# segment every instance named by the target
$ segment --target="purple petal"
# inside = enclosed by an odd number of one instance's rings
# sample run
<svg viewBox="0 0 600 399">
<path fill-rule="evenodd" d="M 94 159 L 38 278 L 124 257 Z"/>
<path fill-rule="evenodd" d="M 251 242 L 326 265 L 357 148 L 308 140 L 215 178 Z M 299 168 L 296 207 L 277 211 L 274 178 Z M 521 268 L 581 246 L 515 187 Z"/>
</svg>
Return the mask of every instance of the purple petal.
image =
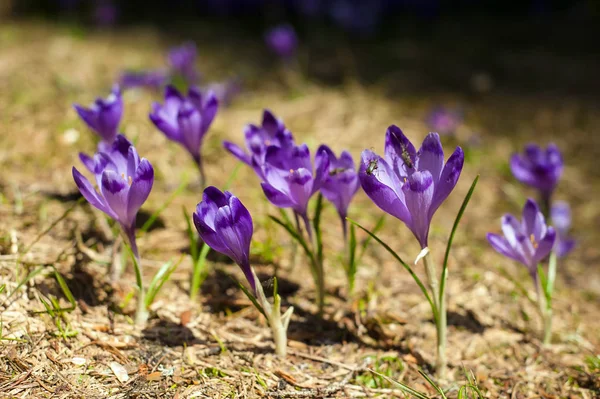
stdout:
<svg viewBox="0 0 600 399">
<path fill-rule="evenodd" d="M 72 174 L 75 182 L 81 193 L 84 197 L 91 205 L 110 216 L 111 218 L 116 219 L 116 214 L 106 205 L 104 201 L 96 191 L 87 178 L 85 178 L 74 166 L 72 169 Z"/>
<path fill-rule="evenodd" d="M 266 109 L 263 112 L 262 123 L 262 127 L 272 138 L 280 130 L 284 128 L 283 124 L 276 118 L 270 110 Z"/>
<path fill-rule="evenodd" d="M 561 238 L 560 240 L 558 236 L 557 237 L 554 250 L 555 250 L 558 257 L 563 257 L 565 256 L 573 250 L 577 242 L 573 239 L 568 239 L 570 238 L 565 239 Z"/>
<path fill-rule="evenodd" d="M 171 140 L 176 141 L 180 141 L 181 139 L 180 132 L 175 119 L 167 118 L 166 113 L 163 109 L 159 104 L 155 104 L 153 113 L 149 114 L 149 117 L 153 124 Z"/>
<path fill-rule="evenodd" d="M 132 183 L 129 190 L 127 212 L 131 223 L 135 222 L 135 216 L 150 194 L 153 185 L 154 177 L 154 171 L 152 166 L 148 160 L 144 158 L 142 158 L 132 180 Z"/>
<path fill-rule="evenodd" d="M 315 157 L 315 171 L 316 169 L 315 177 L 312 188 L 312 194 L 320 189 L 327 178 L 329 174 L 330 160 L 330 156 L 327 150 L 332 151 L 328 148 L 324 148 L 321 146 Z M 332 152 L 331 154 L 335 158 Z"/>
<path fill-rule="evenodd" d="M 417 170 L 421 171 L 426 170 L 430 172 L 435 182 L 439 181 L 443 166 L 444 166 L 444 154 L 439 135 L 436 133 L 430 133 L 425 138 L 417 155 Z"/>
<path fill-rule="evenodd" d="M 282 208 L 286 208 L 293 207 L 295 204 L 288 196 L 283 193 L 279 191 L 268 183 L 262 182 L 261 186 L 265 195 L 270 202 L 276 206 Z"/>
<path fill-rule="evenodd" d="M 228 248 L 222 241 L 219 235 L 215 231 L 214 229 L 210 227 L 202 217 L 202 216 L 197 213 L 193 213 L 193 218 L 194 224 L 198 232 L 201 239 L 205 243 L 211 248 L 216 251 L 224 254 L 230 257 L 230 253 Z M 202 208 L 199 203 L 197 209 Z M 215 214 L 216 217 L 216 211 Z"/>
<path fill-rule="evenodd" d="M 375 204 L 384 211 L 394 216 L 407 224 L 411 223 L 412 219 L 405 203 L 404 194 L 401 189 L 402 185 L 397 176 L 392 170 L 385 160 L 369 150 L 364 150 L 361 157 L 361 163 L 359 173 L 359 177 L 362 188 Z M 373 170 L 369 170 L 375 167 L 377 167 Z"/>
<path fill-rule="evenodd" d="M 435 212 L 443 202 L 450 194 L 456 185 L 461 174 L 464 163 L 464 153 L 461 147 L 457 147 L 446 163 L 441 173 L 440 178 L 435 187 L 435 191 L 430 212 L 430 217 L 432 217 Z"/>
<path fill-rule="evenodd" d="M 101 186 L 101 192 L 107 204 L 117 217 L 115 219 L 120 223 L 130 227 L 129 224 L 130 220 L 128 216 L 128 183 L 124 177 L 111 170 L 106 170 L 102 173 Z"/>
<path fill-rule="evenodd" d="M 529 237 L 533 236 L 534 240 L 538 243 L 546 233 L 546 225 L 543 214 L 540 211 L 536 203 L 532 199 L 528 199 L 523 209 L 522 220 L 522 227 L 523 233 Z"/>
<path fill-rule="evenodd" d="M 431 219 L 429 210 L 433 199 L 434 191 L 433 177 L 429 171 L 417 171 L 412 174 L 404 185 L 403 189 L 405 197 L 406 205 L 412 217 L 412 222 L 408 225 L 420 243 L 422 248 L 428 247 L 428 235 Z"/>
<path fill-rule="evenodd" d="M 80 160 L 86 168 L 86 169 L 92 173 L 94 173 L 95 168 L 95 164 L 94 159 L 88 156 L 87 154 L 83 153 L 79 153 L 79 156 Z"/>
<path fill-rule="evenodd" d="M 238 159 L 246 164 L 251 166 L 252 165 L 252 161 L 250 156 L 240 147 L 233 143 L 228 141 L 223 141 L 223 145 L 225 149 Z"/>
<path fill-rule="evenodd" d="M 232 210 L 229 206 L 218 208 L 215 220 L 215 230 L 219 235 L 221 240 L 228 250 L 228 255 L 239 265 L 248 264 L 249 254 L 249 246 L 245 248 L 245 243 L 243 243 L 234 224 L 235 223 L 232 216 Z"/>
<path fill-rule="evenodd" d="M 201 143 L 203 137 L 202 124 L 202 117 L 199 111 L 194 108 L 191 104 L 187 103 L 179 110 L 178 121 L 182 142 L 187 150 L 194 156 L 199 155 Z"/>
<path fill-rule="evenodd" d="M 510 167 L 512 172 L 516 179 L 528 185 L 533 186 L 537 186 L 537 179 L 530 167 L 522 157 L 520 154 L 512 154 L 510 161 Z"/>
<path fill-rule="evenodd" d="M 552 250 L 554 246 L 555 241 L 556 237 L 556 232 L 553 227 L 548 227 L 545 236 L 539 241 L 537 241 L 537 248 L 535 248 L 535 252 L 533 256 L 533 260 L 535 261 L 536 265 L 548 256 Z"/>
<path fill-rule="evenodd" d="M 92 130 L 97 131 L 98 129 L 98 112 L 81 106 L 77 104 L 72 105 L 80 117 Z"/>
<path fill-rule="evenodd" d="M 394 125 L 392 125 L 387 128 L 385 139 L 385 158 L 388 163 L 399 176 L 406 176 L 411 173 L 414 169 L 416 161 L 416 151 L 413 145 L 398 127 Z"/>
<path fill-rule="evenodd" d="M 521 263 L 525 263 L 525 261 L 519 253 L 515 252 L 507 240 L 503 237 L 492 233 L 487 233 L 487 240 L 497 252 L 509 258 Z"/>
<path fill-rule="evenodd" d="M 571 212 L 570 207 L 568 203 L 563 201 L 558 201 L 553 204 L 551 211 L 551 219 L 552 223 L 559 233 L 567 233 L 571 225 Z"/>
<path fill-rule="evenodd" d="M 211 125 L 215 117 L 218 110 L 219 103 L 217 98 L 214 93 L 215 92 L 210 91 L 207 96 L 206 102 L 203 107 L 202 114 L 202 130 L 206 132 Z"/>
</svg>

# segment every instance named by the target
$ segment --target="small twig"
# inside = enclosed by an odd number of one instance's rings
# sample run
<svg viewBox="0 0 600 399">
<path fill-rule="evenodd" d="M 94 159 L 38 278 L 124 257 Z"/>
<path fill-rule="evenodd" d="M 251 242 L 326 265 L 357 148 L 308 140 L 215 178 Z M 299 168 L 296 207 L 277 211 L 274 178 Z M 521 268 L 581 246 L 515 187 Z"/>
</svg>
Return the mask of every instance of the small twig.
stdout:
<svg viewBox="0 0 600 399">
<path fill-rule="evenodd" d="M 355 367 L 348 365 L 335 361 L 330 360 L 319 356 L 307 354 L 305 353 L 293 351 L 290 350 L 289 353 L 291 355 L 300 357 L 315 361 L 324 363 L 340 367 L 348 370 L 353 371 L 355 370 Z"/>
<path fill-rule="evenodd" d="M 363 362 L 363 365 L 352 369 L 340 382 L 335 383 L 323 388 L 319 388 L 305 389 L 293 391 L 284 391 L 286 392 L 276 391 L 268 392 L 267 395 L 271 397 L 284 398 L 327 397 L 332 395 L 343 389 L 358 371 L 365 370 L 366 362 Z"/>
</svg>

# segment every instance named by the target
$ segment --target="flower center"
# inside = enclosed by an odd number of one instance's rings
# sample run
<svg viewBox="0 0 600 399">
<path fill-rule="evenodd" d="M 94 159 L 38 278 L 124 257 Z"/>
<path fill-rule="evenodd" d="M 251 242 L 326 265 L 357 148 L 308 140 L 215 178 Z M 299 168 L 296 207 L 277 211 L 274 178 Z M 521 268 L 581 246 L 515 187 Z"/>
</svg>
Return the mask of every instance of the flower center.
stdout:
<svg viewBox="0 0 600 399">
<path fill-rule="evenodd" d="M 270 146 L 271 145 L 271 141 L 267 139 L 267 140 L 264 141 L 264 143 L 266 146 Z"/>
<path fill-rule="evenodd" d="M 531 234 L 530 237 L 530 241 L 532 244 L 534 249 L 537 249 L 538 248 L 538 244 L 535 240 L 535 238 L 534 234 Z"/>
<path fill-rule="evenodd" d="M 132 184 L 132 177 L 130 176 L 129 175 L 126 179 L 125 173 L 123 173 L 122 172 L 121 177 L 124 178 L 122 179 L 127 181 L 129 186 L 133 185 Z"/>
</svg>

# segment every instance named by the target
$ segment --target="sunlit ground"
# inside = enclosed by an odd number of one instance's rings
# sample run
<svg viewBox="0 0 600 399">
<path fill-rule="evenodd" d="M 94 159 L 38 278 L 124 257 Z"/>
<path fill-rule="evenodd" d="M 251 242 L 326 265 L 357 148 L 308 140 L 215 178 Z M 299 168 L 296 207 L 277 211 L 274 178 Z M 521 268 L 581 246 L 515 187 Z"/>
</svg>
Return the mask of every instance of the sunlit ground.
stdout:
<svg viewBox="0 0 600 399">
<path fill-rule="evenodd" d="M 449 284 L 449 388 L 465 382 L 463 367 L 473 372 L 487 397 L 534 397 L 538 395 L 592 398 L 599 394 L 598 365 L 591 364 L 599 350 L 600 252 L 597 245 L 600 211 L 596 199 L 600 193 L 597 78 L 598 63 L 575 47 L 564 46 L 556 53 L 522 43 L 518 49 L 497 39 L 489 49 L 484 38 L 463 36 L 450 26 L 436 26 L 429 36 L 400 36 L 375 43 L 350 41 L 338 34 L 329 42 L 309 32 L 296 63 L 282 64 L 269 53 L 257 35 L 244 35 L 240 29 L 201 24 L 183 27 L 175 35 L 146 26 L 110 32 L 31 22 L 0 25 L 0 181 L 1 283 L 11 292 L 27 272 L 41 265 L 54 265 L 66 277 L 78 305 L 62 322 L 74 337 L 64 337 L 51 316 L 31 313 L 43 309 L 39 295 L 59 295 L 54 279 L 38 276 L 2 306 L 2 336 L 19 339 L 1 341 L 0 387 L 16 397 L 50 397 L 52 389 L 90 398 L 139 393 L 188 397 L 196 391 L 210 397 L 260 397 L 284 382 L 300 388 L 319 388 L 343 379 L 349 368 L 360 366 L 370 355 L 373 369 L 424 391 L 428 389 L 416 369 L 432 370 L 435 334 L 428 307 L 408 274 L 380 247 L 371 245 L 358 271 L 356 300 L 347 300 L 344 274 L 337 258 L 344 246 L 334 207 L 326 207 L 324 224 L 328 298 L 325 321 L 317 319 L 313 285 L 302 255 L 293 256 L 290 240 L 267 216 L 279 212 L 265 200 L 256 175 L 221 148 L 223 139 L 242 144 L 244 124 L 259 122 L 263 108 L 269 108 L 313 151 L 323 142 L 337 151 L 348 148 L 356 159 L 365 147 L 382 154 L 385 129 L 395 123 L 417 144 L 428 132 L 426 115 L 435 104 L 463 107 L 466 119 L 453 137 L 442 137 L 447 155 L 460 144 L 468 155 L 458 186 L 434 217 L 430 243 L 434 259 L 441 259 L 454 217 L 474 177 L 482 177 L 457 235 L 451 258 Z M 94 152 L 94 139 L 71 107 L 73 102 L 87 104 L 107 92 L 121 70 L 162 68 L 167 48 L 193 38 L 199 49 L 199 66 L 208 81 L 241 76 L 243 89 L 230 106 L 221 108 L 203 147 L 209 184 L 223 188 L 226 182 L 252 213 L 256 229 L 252 250 L 258 272 L 271 276 L 275 267 L 289 290 L 286 300 L 297 308 L 290 330 L 291 356 L 282 361 L 271 356 L 269 333 L 258 313 L 220 270 L 241 277 L 237 268 L 218 255 L 209 256 L 211 270 L 198 303 L 186 300 L 191 262 L 186 257 L 152 308 L 155 314 L 146 330 L 139 332 L 129 323 L 130 302 L 122 313 L 118 308 L 134 288 L 133 273 L 127 273 L 120 286 L 109 292 L 103 260 L 110 259 L 112 238 L 105 236 L 100 215 L 82 204 L 40 239 L 16 265 L 14 256 L 76 202 L 78 192 L 70 174 L 72 165 L 80 166 L 78 152 Z M 541 348 L 538 313 L 500 269 L 522 282 L 533 296 L 534 289 L 524 268 L 497 255 L 484 239 L 488 231 L 499 232 L 502 213 L 518 213 L 526 197 L 536 193 L 516 182 L 508 167 L 508 157 L 528 142 L 558 144 L 567 164 L 555 197 L 572 204 L 577 249 L 559 264 L 555 311 L 554 346 Z M 135 141 L 139 154 L 151 160 L 157 174 L 153 191 L 143 210 L 146 215 L 155 212 L 187 178 L 189 185 L 161 214 L 155 228 L 141 237 L 139 243 L 148 276 L 168 260 L 188 251 L 182 207 L 191 213 L 202 197 L 194 165 L 180 147 L 167 141 L 148 119 L 151 103 L 162 99 L 159 92 L 135 90 L 126 92 L 122 132 Z M 347 397 L 401 395 L 391 383 L 359 371 L 344 388 Z M 408 230 L 389 215 L 381 236 L 408 261 L 415 258 L 420 248 Z M 371 227 L 383 213 L 361 192 L 351 207 L 349 217 Z M 125 365 L 133 382 L 120 384 L 106 365 L 113 360 Z M 175 372 L 149 379 L 143 365 L 153 370 L 174 368 Z M 87 366 L 72 364 L 73 357 L 85 357 Z M 210 348 L 226 346 L 224 354 Z"/>
</svg>

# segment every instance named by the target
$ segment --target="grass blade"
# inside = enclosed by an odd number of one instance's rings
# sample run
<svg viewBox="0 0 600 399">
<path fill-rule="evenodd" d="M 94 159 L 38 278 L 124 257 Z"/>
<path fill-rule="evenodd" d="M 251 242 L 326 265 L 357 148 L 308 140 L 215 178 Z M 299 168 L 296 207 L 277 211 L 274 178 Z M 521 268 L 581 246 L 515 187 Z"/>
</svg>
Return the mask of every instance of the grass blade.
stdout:
<svg viewBox="0 0 600 399">
<path fill-rule="evenodd" d="M 29 273 L 17 286 L 13 291 L 8 294 L 5 300 L 1 305 L 5 305 L 3 304 L 9 299 L 24 285 L 34 278 L 39 274 L 45 269 L 45 266 L 40 266 Z"/>
<path fill-rule="evenodd" d="M 448 240 L 445 254 L 443 264 L 442 274 L 441 279 L 439 293 L 439 302 L 442 303 L 444 296 L 445 286 L 447 278 L 448 270 L 448 264 L 449 256 L 452 244 L 457 228 L 469 202 L 472 196 L 476 186 L 479 179 L 479 175 L 477 175 L 472 184 L 467 194 L 464 199 L 460 209 L 456 217 Z"/>
<path fill-rule="evenodd" d="M 425 379 L 426 379 L 429 384 L 441 395 L 443 399 L 447 399 L 442 389 L 425 373 L 422 370 L 418 370 L 419 374 Z"/>
<path fill-rule="evenodd" d="M 387 376 L 369 368 L 367 370 L 372 373 L 399 387 L 402 391 L 415 397 L 419 399 L 432 399 L 425 394 L 414 389 L 404 384 L 394 380 Z"/>
<path fill-rule="evenodd" d="M 302 247 L 309 258 L 312 264 L 314 264 L 315 260 L 312 253 L 304 239 L 298 234 L 290 224 L 286 224 L 281 220 L 274 216 L 270 215 L 269 214 L 269 218 L 284 228 Z"/>
<path fill-rule="evenodd" d="M 172 274 L 177 268 L 184 258 L 183 254 L 175 264 L 172 260 L 162 265 L 158 271 L 153 278 L 147 290 L 145 298 L 145 305 L 148 309 L 153 302 L 156 296 L 165 283 L 167 282 Z"/>
<path fill-rule="evenodd" d="M 261 314 L 268 320 L 268 318 L 263 308 L 258 302 L 254 296 L 241 282 L 237 282 L 240 288 Z"/>
<path fill-rule="evenodd" d="M 320 226 L 321 220 L 321 216 L 323 208 L 323 196 L 319 193 L 317 199 L 313 221 L 313 225 L 315 230 L 316 245 L 317 249 L 316 257 L 319 265 L 323 265 L 323 254 L 322 235 Z"/>
<path fill-rule="evenodd" d="M 69 312 L 75 310 L 76 306 L 76 301 L 72 293 L 62 275 L 58 271 L 55 267 L 53 267 L 54 275 L 63 293 L 69 302 L 71 306 L 68 308 L 62 308 L 59 310 Z"/>
<path fill-rule="evenodd" d="M 180 195 L 183 190 L 187 187 L 188 182 L 188 178 L 184 174 L 181 184 L 177 188 L 167 199 L 149 218 L 143 225 L 139 230 L 142 233 L 146 233 L 156 221 L 160 215 L 173 201 L 176 197 Z"/>
<path fill-rule="evenodd" d="M 375 225 L 373 229 L 371 230 L 374 235 L 376 235 L 383 227 L 385 223 L 385 220 L 386 216 L 384 213 L 378 220 Z M 362 258 L 368 246 L 372 239 L 372 236 L 368 235 L 361 245 L 361 249 L 360 253 L 358 257 L 358 261 Z"/>
<path fill-rule="evenodd" d="M 419 287 L 430 304 L 432 310 L 434 315 L 434 320 L 438 319 L 437 318 L 437 310 L 426 288 L 422 282 L 409 265 L 403 261 L 397 253 L 390 247 L 384 242 L 371 232 L 367 229 L 362 226 L 355 221 L 347 217 L 347 220 L 361 229 L 371 236 L 375 240 L 385 248 L 411 275 Z"/>
<path fill-rule="evenodd" d="M 192 220 L 186 210 L 184 205 L 182 209 L 185 221 L 186 221 L 186 231 L 188 235 L 190 250 L 190 254 L 192 257 L 194 263 L 196 263 L 198 259 L 198 235 L 192 225 Z"/>
</svg>

